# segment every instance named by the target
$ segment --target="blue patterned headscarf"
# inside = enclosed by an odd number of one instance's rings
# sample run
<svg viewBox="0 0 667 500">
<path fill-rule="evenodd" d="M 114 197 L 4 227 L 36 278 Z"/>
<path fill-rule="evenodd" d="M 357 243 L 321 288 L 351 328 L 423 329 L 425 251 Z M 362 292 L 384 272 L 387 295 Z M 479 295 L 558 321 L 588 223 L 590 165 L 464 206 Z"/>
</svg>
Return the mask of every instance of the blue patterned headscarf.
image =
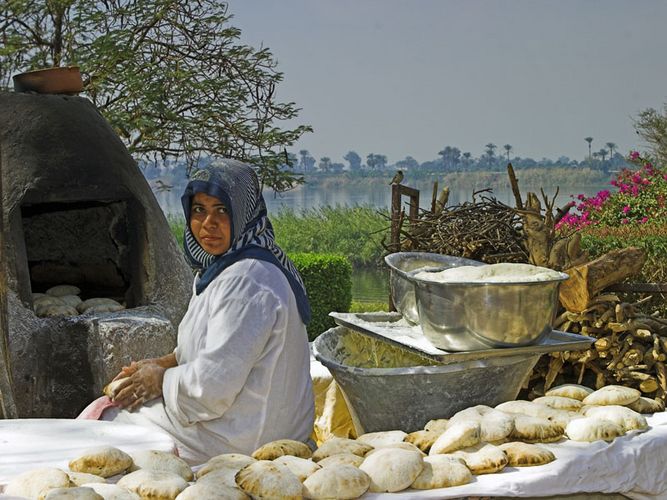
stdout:
<svg viewBox="0 0 667 500">
<path fill-rule="evenodd" d="M 275 264 L 285 275 L 295 295 L 301 319 L 306 324 L 310 321 L 311 311 L 305 288 L 298 272 L 293 263 L 276 243 L 272 226 L 268 218 L 266 206 L 260 188 L 257 176 L 251 166 L 236 160 L 225 159 L 195 172 L 192 176 L 181 199 L 186 221 L 184 241 L 185 252 L 190 264 L 202 273 L 196 285 L 196 293 L 200 294 L 225 268 L 242 259 L 253 258 Z M 231 222 L 231 246 L 224 254 L 214 255 L 205 251 L 196 240 L 190 229 L 191 205 L 195 193 L 203 193 L 218 198 L 227 207 Z"/>
</svg>

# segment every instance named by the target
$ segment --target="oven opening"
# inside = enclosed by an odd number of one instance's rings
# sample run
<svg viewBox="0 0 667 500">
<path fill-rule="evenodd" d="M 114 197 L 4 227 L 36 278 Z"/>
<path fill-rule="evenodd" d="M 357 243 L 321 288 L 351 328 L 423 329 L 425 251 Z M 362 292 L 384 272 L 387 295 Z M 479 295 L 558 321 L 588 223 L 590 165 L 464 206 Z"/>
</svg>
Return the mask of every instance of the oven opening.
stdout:
<svg viewBox="0 0 667 500">
<path fill-rule="evenodd" d="M 25 205 L 21 207 L 21 214 L 31 291 L 41 293 L 56 285 L 73 285 L 81 289 L 80 298 L 85 299 L 99 297 L 110 298 L 122 303 L 128 308 L 136 306 L 137 299 L 132 291 L 132 263 L 139 260 L 137 249 L 133 250 L 130 236 L 130 221 L 133 217 L 128 212 L 128 202 L 121 200 L 107 202 L 95 201 L 57 202 Z"/>
</svg>

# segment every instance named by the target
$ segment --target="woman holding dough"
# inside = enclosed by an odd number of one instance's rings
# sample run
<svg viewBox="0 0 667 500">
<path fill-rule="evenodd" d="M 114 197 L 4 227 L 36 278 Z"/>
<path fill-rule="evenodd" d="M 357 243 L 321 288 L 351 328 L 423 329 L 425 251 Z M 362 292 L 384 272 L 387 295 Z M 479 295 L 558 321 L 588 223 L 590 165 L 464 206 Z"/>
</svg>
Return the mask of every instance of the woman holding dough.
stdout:
<svg viewBox="0 0 667 500">
<path fill-rule="evenodd" d="M 248 454 L 267 442 L 285 438 L 306 442 L 312 430 L 314 410 L 309 365 L 309 350 L 305 326 L 310 318 L 310 309 L 305 289 L 295 266 L 276 244 L 257 177 L 252 167 L 236 160 L 224 160 L 194 173 L 182 197 L 186 223 L 184 245 L 187 258 L 198 271 L 188 309 L 179 326 L 177 347 L 174 352 L 160 358 L 141 360 L 123 368 L 116 378 L 114 402 L 119 406 L 105 411 L 102 419 L 158 427 L 170 434 L 176 442 L 180 456 L 192 463 L 201 463 L 218 454 L 234 452 Z"/>
</svg>

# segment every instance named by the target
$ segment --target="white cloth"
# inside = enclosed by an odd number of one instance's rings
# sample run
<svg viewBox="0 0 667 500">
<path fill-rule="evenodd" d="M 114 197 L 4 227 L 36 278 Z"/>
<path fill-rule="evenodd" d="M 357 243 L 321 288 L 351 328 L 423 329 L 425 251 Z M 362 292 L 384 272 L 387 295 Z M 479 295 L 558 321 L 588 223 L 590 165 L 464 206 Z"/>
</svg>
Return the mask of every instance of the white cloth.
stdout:
<svg viewBox="0 0 667 500">
<path fill-rule="evenodd" d="M 558 495 L 572 495 L 578 493 L 619 493 L 636 500 L 667 499 L 667 413 L 663 412 L 649 416 L 647 420 L 651 428 L 644 432 L 633 431 L 608 443 L 601 441 L 586 443 L 565 440 L 555 443 L 541 445 L 551 450 L 558 459 L 544 466 L 518 468 L 508 467 L 499 473 L 474 476 L 473 481 L 467 485 L 430 490 L 408 490 L 391 494 L 365 493 L 363 499 L 446 499 L 472 496 L 535 497 Z"/>
<path fill-rule="evenodd" d="M 223 453 L 250 453 L 266 442 L 284 438 L 307 441 L 312 431 L 314 414 L 312 383 L 309 374 L 309 351 L 305 327 L 301 320 L 294 295 L 284 274 L 274 264 L 247 258 L 227 267 L 198 297 L 194 292 L 187 311 L 179 327 L 177 347 L 175 351 L 178 366 L 164 371 L 163 398 L 154 401 L 134 412 L 109 410 L 109 420 L 157 426 L 166 431 L 175 439 L 181 457 L 193 464 L 206 462 L 210 457 Z"/>
</svg>

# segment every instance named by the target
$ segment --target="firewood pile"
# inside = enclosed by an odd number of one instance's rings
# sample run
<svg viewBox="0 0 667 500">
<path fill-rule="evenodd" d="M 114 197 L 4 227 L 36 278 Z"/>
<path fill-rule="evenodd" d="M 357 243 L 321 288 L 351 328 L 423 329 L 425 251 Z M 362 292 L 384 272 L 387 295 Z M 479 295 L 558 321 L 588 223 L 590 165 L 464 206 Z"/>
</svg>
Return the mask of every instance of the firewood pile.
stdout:
<svg viewBox="0 0 667 500">
<path fill-rule="evenodd" d="M 418 221 L 411 221 L 407 228 L 401 227 L 400 251 L 424 251 L 471 258 L 489 263 L 502 262 L 525 262 L 566 272 L 571 278 L 561 285 L 559 296 L 562 307 L 554 325 L 556 329 L 596 338 L 589 351 L 557 352 L 542 357 L 523 388 L 523 396 L 531 398 L 543 395 L 551 386 L 566 383 L 578 383 L 598 388 L 611 384 L 619 384 L 639 389 L 643 395 L 665 401 L 667 394 L 667 319 L 659 317 L 658 312 L 648 313 L 642 309 L 651 299 L 650 295 L 630 303 L 622 294 L 610 293 L 607 288 L 639 274 L 646 259 L 643 249 L 631 247 L 612 251 L 593 260 L 580 249 L 580 233 L 567 233 L 556 229 L 557 222 L 572 208 L 573 202 L 561 208 L 554 208 L 555 195 L 551 200 L 542 192 L 542 201 L 535 193 L 529 193 L 524 204 L 513 169 L 509 164 L 508 171 L 516 203 L 516 208 L 506 206 L 488 195 L 473 198 L 473 202 L 446 208 L 446 195 L 439 198 L 434 210 L 422 212 Z"/>
</svg>

